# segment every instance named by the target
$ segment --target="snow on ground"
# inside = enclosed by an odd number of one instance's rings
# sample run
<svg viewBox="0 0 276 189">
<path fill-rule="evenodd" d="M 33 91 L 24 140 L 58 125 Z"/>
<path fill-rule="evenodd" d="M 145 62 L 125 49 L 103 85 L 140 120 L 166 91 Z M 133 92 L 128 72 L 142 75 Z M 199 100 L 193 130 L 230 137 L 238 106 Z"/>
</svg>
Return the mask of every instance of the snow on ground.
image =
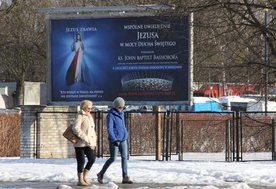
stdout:
<svg viewBox="0 0 276 189">
<path fill-rule="evenodd" d="M 237 162 L 194 161 L 180 161 L 176 160 L 166 161 L 158 161 L 146 159 L 143 157 L 131 157 L 128 162 L 129 170 L 129 175 L 135 183 L 150 183 L 148 184 L 156 183 L 160 184 L 164 183 L 175 184 L 175 189 L 180 188 L 191 188 L 195 189 L 199 188 L 210 189 L 222 188 L 237 189 L 249 189 L 258 186 L 258 188 L 266 188 L 264 187 L 276 188 L 276 162 L 272 161 Z M 61 182 L 60 188 L 71 188 L 61 183 L 65 183 L 72 182 L 77 182 L 76 160 L 74 158 L 68 159 L 36 159 L 15 157 L 11 158 L 2 157 L 0 160 L 0 182 L 27 182 L 31 181 L 36 182 Z M 119 188 L 115 183 L 121 183 L 121 171 L 120 156 L 117 161 L 109 168 L 104 176 L 104 180 L 105 184 L 101 185 L 100 189 L 111 188 Z M 93 183 L 97 183 L 96 175 L 100 170 L 107 158 L 97 158 L 95 163 L 92 168 L 88 177 Z M 85 188 L 99 188 L 99 186 L 93 185 Z"/>
</svg>

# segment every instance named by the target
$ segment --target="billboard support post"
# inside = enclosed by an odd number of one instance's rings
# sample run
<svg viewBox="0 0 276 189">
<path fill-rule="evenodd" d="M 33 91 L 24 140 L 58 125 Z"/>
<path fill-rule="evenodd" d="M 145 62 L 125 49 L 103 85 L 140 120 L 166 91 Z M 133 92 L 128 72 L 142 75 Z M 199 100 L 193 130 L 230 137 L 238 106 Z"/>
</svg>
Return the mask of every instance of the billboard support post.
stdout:
<svg viewBox="0 0 276 189">
<path fill-rule="evenodd" d="M 155 113 L 156 111 L 155 118 L 155 124 L 156 130 L 155 128 L 156 134 L 156 160 L 161 160 L 161 132 L 162 134 L 161 127 L 161 117 L 160 112 L 159 114 L 161 108 L 159 107 L 161 106 L 154 106 L 153 109 Z"/>
</svg>

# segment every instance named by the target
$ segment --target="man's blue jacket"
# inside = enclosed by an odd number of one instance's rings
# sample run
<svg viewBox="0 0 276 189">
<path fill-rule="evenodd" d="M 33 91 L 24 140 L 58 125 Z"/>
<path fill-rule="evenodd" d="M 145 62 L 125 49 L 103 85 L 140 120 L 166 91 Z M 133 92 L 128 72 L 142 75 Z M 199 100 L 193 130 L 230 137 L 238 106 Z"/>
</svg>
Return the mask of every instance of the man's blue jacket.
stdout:
<svg viewBox="0 0 276 189">
<path fill-rule="evenodd" d="M 127 139 L 128 137 L 128 132 L 125 125 L 124 115 L 124 111 L 119 112 L 117 109 L 113 108 L 109 111 L 109 112 L 106 119 L 107 123 L 108 139 L 108 140 L 112 142 L 117 141 L 123 141 Z"/>
</svg>

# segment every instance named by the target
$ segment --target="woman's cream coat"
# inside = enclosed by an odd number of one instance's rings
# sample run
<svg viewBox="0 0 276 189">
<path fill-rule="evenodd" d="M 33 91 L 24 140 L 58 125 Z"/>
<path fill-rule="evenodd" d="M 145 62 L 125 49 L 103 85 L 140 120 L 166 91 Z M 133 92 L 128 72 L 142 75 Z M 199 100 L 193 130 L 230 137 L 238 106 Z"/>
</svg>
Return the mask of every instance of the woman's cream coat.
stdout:
<svg viewBox="0 0 276 189">
<path fill-rule="evenodd" d="M 81 139 L 75 144 L 74 143 L 74 147 L 84 147 L 86 146 L 95 147 L 96 145 L 97 138 L 95 130 L 95 125 L 93 117 L 92 118 L 91 114 L 87 115 L 82 109 L 77 115 L 75 120 L 74 121 L 72 128 L 73 132 Z"/>
</svg>

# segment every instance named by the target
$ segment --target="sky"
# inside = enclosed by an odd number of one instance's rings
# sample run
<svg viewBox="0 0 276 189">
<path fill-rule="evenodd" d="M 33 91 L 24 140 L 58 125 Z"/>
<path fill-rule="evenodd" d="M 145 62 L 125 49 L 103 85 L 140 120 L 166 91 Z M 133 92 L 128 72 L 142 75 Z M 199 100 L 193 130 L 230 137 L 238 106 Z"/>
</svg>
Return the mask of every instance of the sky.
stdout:
<svg viewBox="0 0 276 189">
<path fill-rule="evenodd" d="M 219 188 L 236 189 L 267 188 L 276 188 L 276 162 L 272 161 L 239 162 L 191 161 L 179 161 L 173 158 L 169 161 L 154 161 L 155 156 L 149 157 L 131 157 L 128 162 L 128 170 L 131 180 L 136 183 L 173 183 L 177 186 L 169 187 L 175 189 L 185 188 L 194 189 L 215 189 Z M 25 182 L 61 182 L 60 187 L 70 187 L 62 183 L 77 182 L 76 161 L 74 158 L 64 159 L 40 159 L 13 157 L 0 157 L 0 182 L 14 182 L 18 181 Z M 100 170 L 106 160 L 106 157 L 102 158 L 97 158 L 88 176 L 89 181 L 93 184 L 85 189 L 115 189 L 119 187 L 115 183 L 121 183 L 121 170 L 120 157 L 111 165 L 104 176 L 104 184 L 98 184 L 96 175 Z M 151 188 L 149 187 L 140 187 L 143 188 Z"/>
</svg>

